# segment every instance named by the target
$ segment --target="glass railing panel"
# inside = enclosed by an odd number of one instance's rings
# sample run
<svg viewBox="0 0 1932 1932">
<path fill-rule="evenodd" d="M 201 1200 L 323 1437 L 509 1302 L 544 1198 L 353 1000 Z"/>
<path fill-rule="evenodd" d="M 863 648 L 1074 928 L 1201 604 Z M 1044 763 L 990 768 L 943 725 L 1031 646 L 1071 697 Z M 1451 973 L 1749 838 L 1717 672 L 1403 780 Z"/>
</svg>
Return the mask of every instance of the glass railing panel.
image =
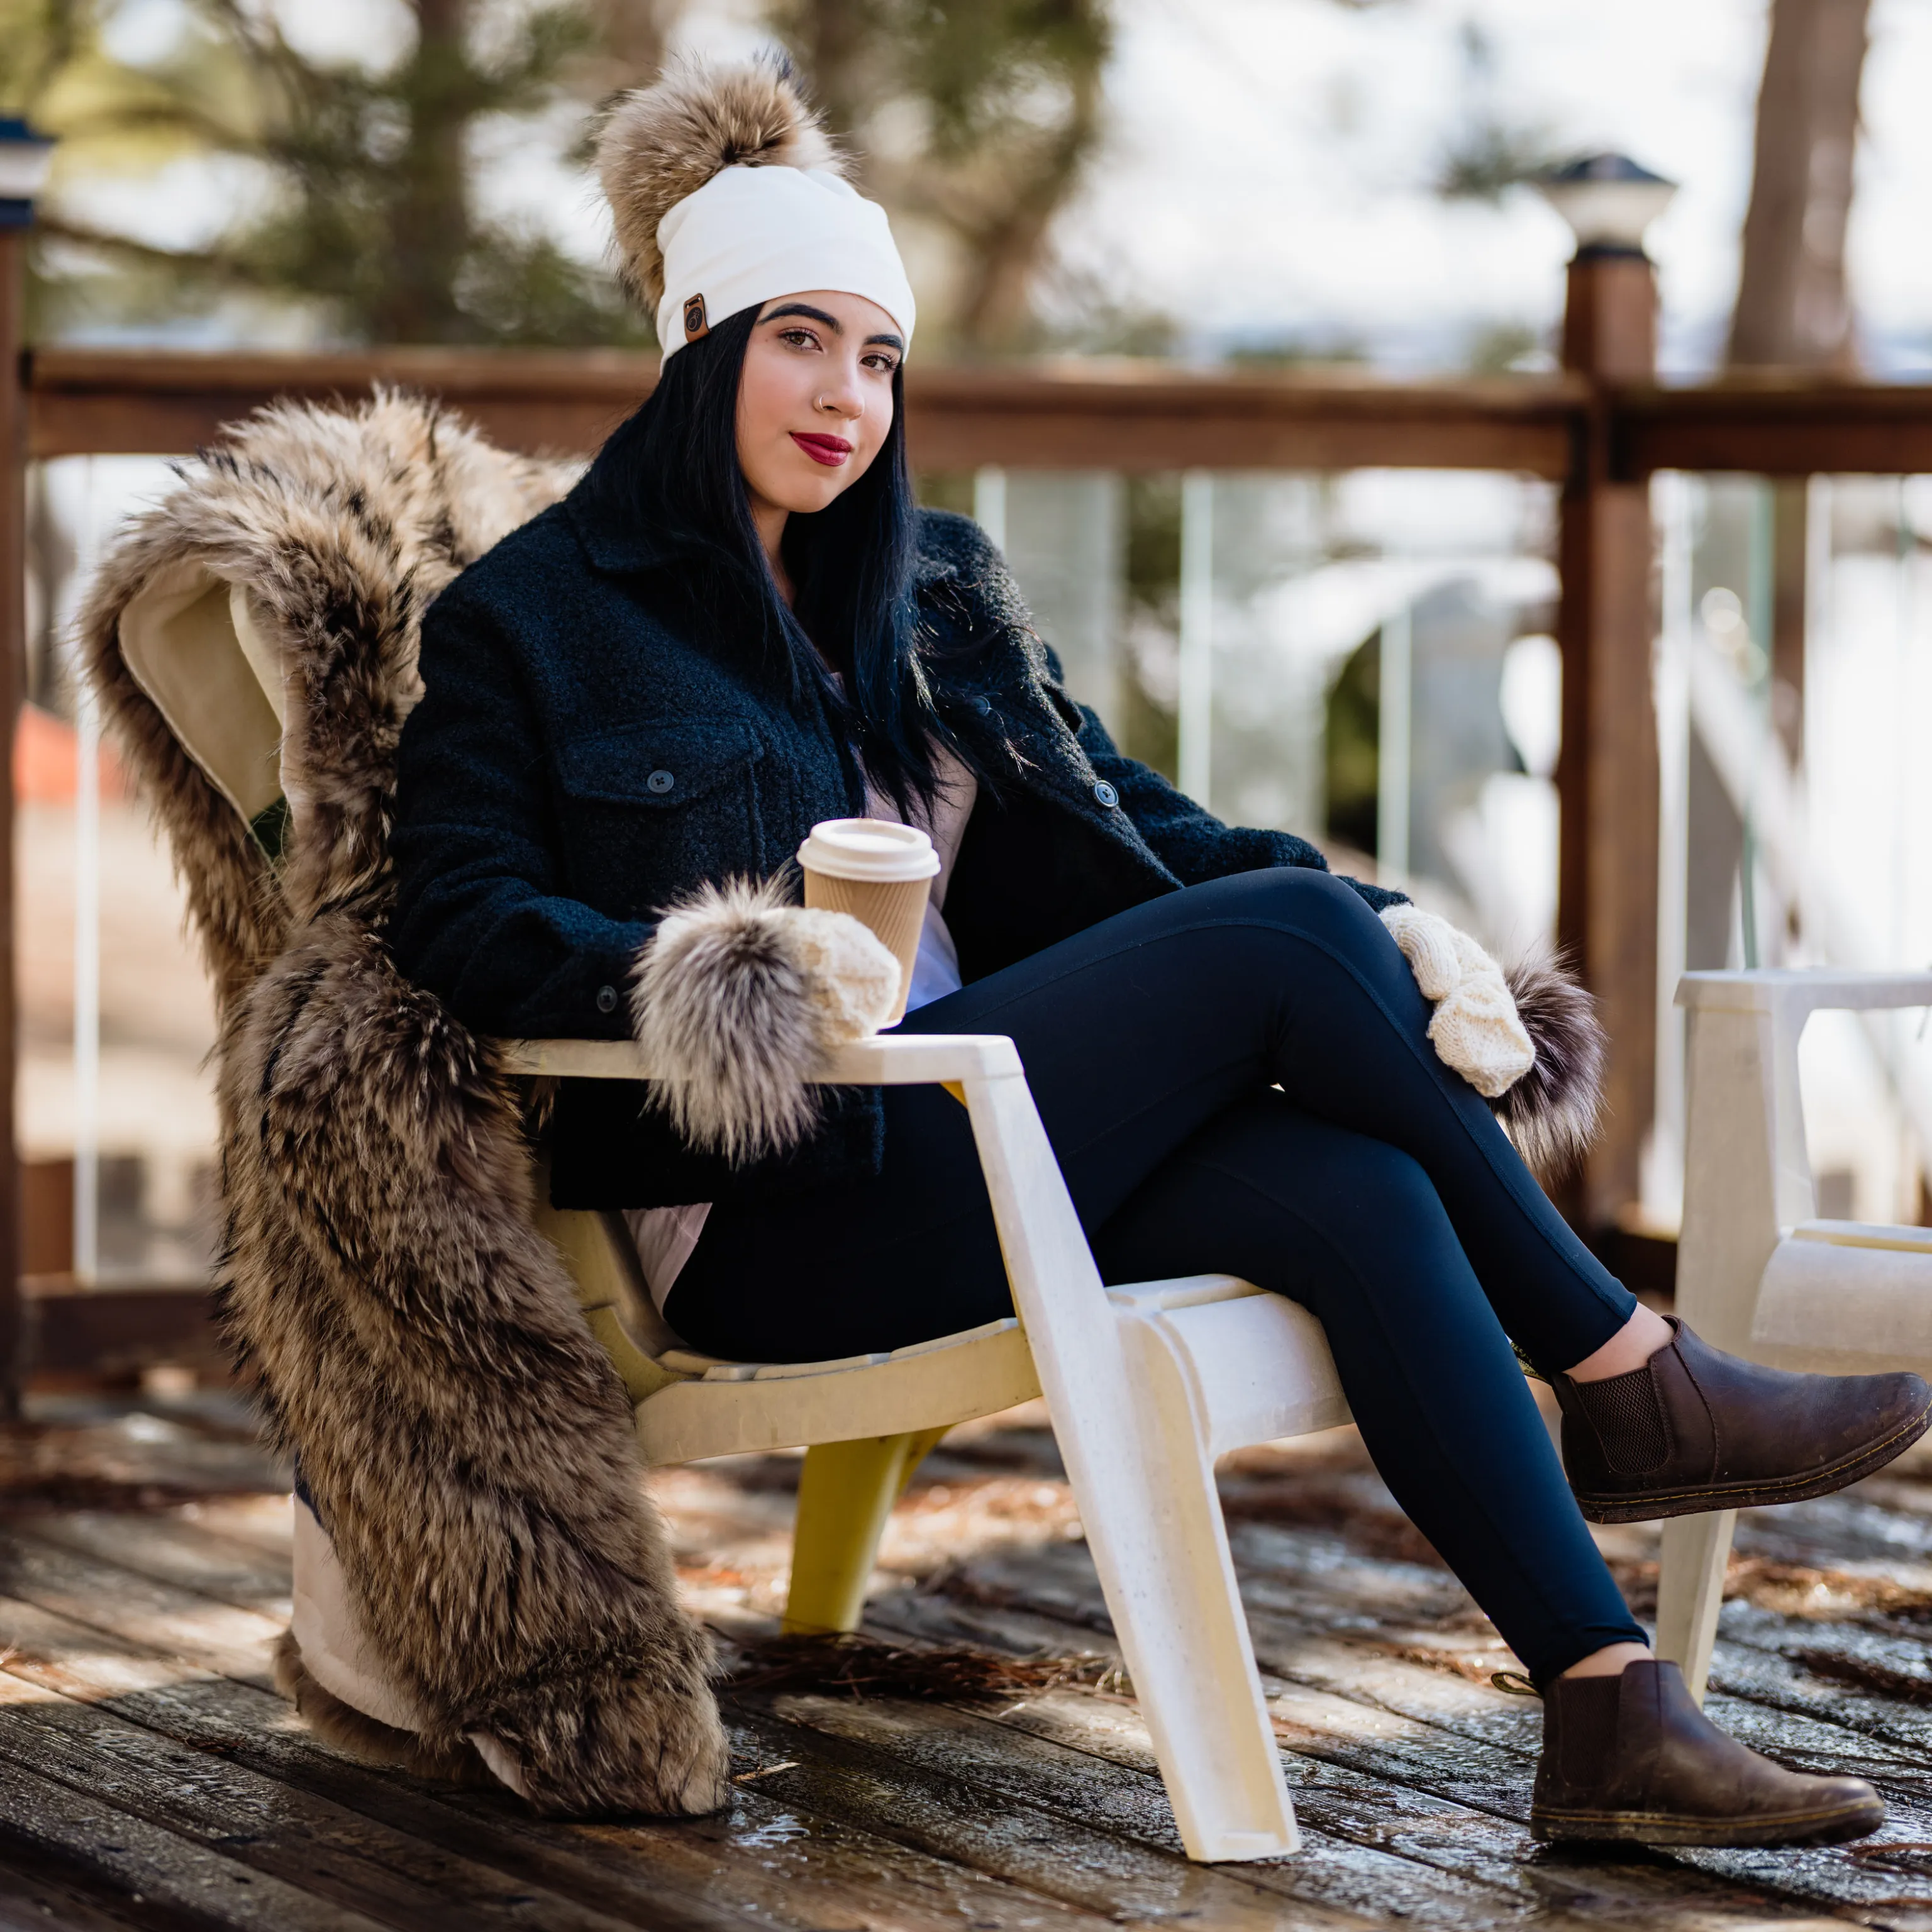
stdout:
<svg viewBox="0 0 1932 1932">
<path fill-rule="evenodd" d="M 1295 831 L 1335 847 L 1342 862 L 1408 882 L 1497 944 L 1519 950 L 1552 935 L 1556 889 L 1555 766 L 1560 712 L 1551 486 L 1506 475 L 1454 472 L 1216 472 L 1124 479 L 1097 472 L 982 472 L 970 500 L 1004 550 L 1042 632 L 1062 656 L 1074 694 L 1099 710 L 1116 739 L 1231 821 Z"/>
<path fill-rule="evenodd" d="M 1653 488 L 1664 570 L 1658 683 L 1662 774 L 1660 995 L 1684 967 L 1924 968 L 1932 964 L 1932 479 L 1862 476 L 1779 483 L 1752 476 L 1660 476 Z M 1811 1160 L 1822 1214 L 1886 1222 L 1932 1219 L 1926 1172 L 1932 1152 L 1932 1047 L 1922 1013 L 1817 1016 L 1807 1030 L 1800 1054 Z M 1657 1146 L 1646 1183 L 1646 1211 L 1668 1224 L 1678 1196 L 1683 1114 L 1682 1020 L 1660 998 Z"/>
<path fill-rule="evenodd" d="M 185 900 L 148 818 L 109 745 L 100 745 L 72 676 L 71 621 L 81 583 L 104 535 L 166 483 L 164 464 L 79 458 L 40 465 L 33 479 L 32 579 L 28 693 L 15 746 L 17 964 L 20 1003 L 16 1129 L 22 1150 L 25 1272 L 47 1280 L 130 1286 L 206 1280 L 213 1261 L 217 1119 L 208 1055 L 215 1037 L 212 1000 L 202 962 L 184 932 Z"/>
<path fill-rule="evenodd" d="M 1126 502 L 1120 478 L 1108 472 L 1015 470 L 984 472 L 976 481 L 975 511 L 1004 550 L 1045 637 L 1062 661 L 1070 689 L 1095 710 L 1117 741 L 1126 728 L 1126 682 L 1132 676 L 1121 636 L 1125 590 Z"/>
</svg>

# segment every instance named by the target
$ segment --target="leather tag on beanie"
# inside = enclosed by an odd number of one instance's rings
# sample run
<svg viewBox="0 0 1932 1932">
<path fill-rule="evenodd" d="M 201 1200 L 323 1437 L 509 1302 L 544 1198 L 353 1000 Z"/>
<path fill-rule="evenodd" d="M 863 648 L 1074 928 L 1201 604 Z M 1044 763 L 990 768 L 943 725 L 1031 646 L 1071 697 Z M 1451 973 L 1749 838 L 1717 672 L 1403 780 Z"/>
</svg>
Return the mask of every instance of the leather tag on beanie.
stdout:
<svg viewBox="0 0 1932 1932">
<path fill-rule="evenodd" d="M 705 300 L 702 294 L 695 294 L 687 298 L 683 306 L 683 322 L 686 341 L 689 342 L 708 334 L 708 322 Z"/>
</svg>

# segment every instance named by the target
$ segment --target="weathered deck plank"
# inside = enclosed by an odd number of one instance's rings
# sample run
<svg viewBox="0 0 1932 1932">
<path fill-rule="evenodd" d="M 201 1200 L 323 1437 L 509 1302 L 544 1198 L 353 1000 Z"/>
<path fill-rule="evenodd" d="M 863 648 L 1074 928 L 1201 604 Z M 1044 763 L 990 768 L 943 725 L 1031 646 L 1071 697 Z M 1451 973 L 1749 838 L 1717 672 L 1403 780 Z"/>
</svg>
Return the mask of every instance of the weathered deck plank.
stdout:
<svg viewBox="0 0 1932 1932">
<path fill-rule="evenodd" d="M 481 1919 L 532 1932 L 622 1932 L 624 1922 L 522 1882 L 232 1761 L 227 1754 L 184 1748 L 95 1705 L 74 1700 L 7 1674 L 0 1674 L 0 1756 L 172 1834 L 382 1923 L 422 1928 L 424 1932 L 463 1932 Z M 738 1932 L 749 1923 L 734 1912 L 686 1911 L 668 1904 L 657 1922 L 668 1932 Z"/>
<path fill-rule="evenodd" d="M 1384 1849 L 1441 1870 L 1480 1880 L 1498 1888 L 1498 1913 L 1566 1916 L 1578 1919 L 1702 1926 L 1712 1911 L 1769 1905 L 1774 1895 L 1754 1886 L 1747 1892 L 1687 1871 L 1662 1854 L 1623 1854 L 1598 1859 L 1576 1850 L 1546 1851 L 1534 1845 L 1526 1828 L 1531 1760 L 1486 1742 L 1460 1738 L 1412 1708 L 1404 1714 L 1337 1694 L 1264 1678 L 1280 1735 L 1290 1753 L 1290 1782 L 1304 1825 L 1322 1836 Z M 978 1612 L 968 1627 L 982 1642 L 1028 1637 L 1036 1644 L 1052 1628 L 1047 1620 Z M 1095 1717 L 1082 1719 L 1088 1747 L 1152 1763 L 1138 1720 L 1124 1714 L 1119 1732 L 1106 1740 Z M 1032 1700 L 1024 1712 L 1000 1714 L 1000 1723 L 1038 1730 L 1065 1722 L 1075 1700 Z M 1139 1733 L 1130 1747 L 1121 1736 L 1130 1727 Z M 1430 1675 L 1408 1665 L 1404 1673 L 1425 1679 Z"/>
<path fill-rule="evenodd" d="M 920 1779 L 874 1753 L 842 1753 L 824 1744 L 788 1769 L 760 1778 L 760 1802 L 827 1817 L 850 1829 L 885 1838 L 933 1858 L 950 1860 L 1118 1923 L 1161 1921 L 1180 1911 L 1211 1910 L 1212 1922 L 1234 1932 L 1351 1927 L 1373 1922 L 1350 1913 L 1293 1910 L 1243 1882 L 1165 1855 L 1138 1856 L 1102 1833 L 1074 1828 L 1044 1831 L 1039 1815 L 1019 1805 L 998 1806 L 976 1791 L 964 1803 L 958 1786 Z M 237 1642 L 233 1608 L 149 1582 L 146 1589 L 116 1589 L 112 1565 L 20 1535 L 8 1568 L 45 1617 L 56 1613 L 80 1635 L 92 1626 L 138 1645 L 162 1634 L 184 1664 L 216 1670 L 238 1663 L 246 1682 L 256 1645 Z M 794 1730 L 754 1714 L 744 1720 L 740 1738 L 767 1763 L 801 1758 Z M 48 1625 L 33 1626 L 0 1602 L 0 1622 L 23 1630 L 23 1648 L 37 1653 L 50 1648 Z M 196 1628 L 206 1604 L 208 1634 Z"/>
<path fill-rule="evenodd" d="M 100 1798 L 34 1775 L 8 1756 L 0 1756 L 0 1845 L 18 1842 L 101 1878 L 115 1888 L 130 1909 L 160 1907 L 191 1923 L 238 1928 L 238 1932 L 377 1932 L 384 1924 L 251 1868 L 223 1851 L 188 1840 L 118 1808 Z"/>
<path fill-rule="evenodd" d="M 98 1628 L 161 1655 L 187 1658 L 208 1670 L 266 1685 L 272 1682 L 272 1651 L 286 1624 L 280 1619 L 161 1582 L 114 1564 L 45 1541 L 35 1534 L 16 1529 L 0 1536 L 0 1594 L 83 1626 Z"/>
<path fill-rule="evenodd" d="M 117 1910 L 115 1898 L 96 1874 L 76 1872 L 70 1862 L 58 1859 L 23 1840 L 0 1837 L 0 1932 L 46 1932 L 56 1927 L 64 1932 L 127 1932 L 142 1923 L 140 1906 Z"/>
<path fill-rule="evenodd" d="M 926 1754 L 890 1753 L 772 1714 L 746 1713 L 740 1721 L 771 1753 L 796 1758 L 797 1766 L 768 1780 L 774 1792 L 797 1808 L 886 1830 L 926 1852 L 958 1858 L 1088 1911 L 1154 1924 L 1188 1918 L 1226 1932 L 1327 1931 L 1384 1924 L 1387 1920 L 1274 1892 L 1240 1868 L 1202 1867 L 1144 1846 L 1064 1808 L 1051 1811 L 974 1778 Z"/>
<path fill-rule="evenodd" d="M 1411 1646 L 1430 1634 L 1408 1623 L 1435 1587 L 1426 1574 L 1332 1548 L 1294 1548 L 1300 1538 L 1278 1532 L 1264 1540 L 1250 1531 L 1235 1538 L 1248 1564 L 1243 1578 L 1258 1658 L 1284 1684 L 1275 1697 L 1286 1742 L 1363 1770 L 1390 1785 L 1409 1785 L 1505 1819 L 1522 1817 L 1540 1726 L 1533 1702 L 1502 1696 L 1454 1667 L 1482 1638 L 1454 1628 L 1442 1635 L 1436 1656 L 1418 1662 Z M 1096 1583 L 1078 1544 L 1064 1544 L 970 1564 L 954 1587 L 963 1600 L 940 1608 L 928 1598 L 888 1600 L 874 1616 L 928 1635 L 1051 1648 L 1094 1640 L 1108 1628 Z M 1878 1743 L 1870 1720 L 1853 1727 L 1822 1700 L 1802 1711 L 1787 1696 L 1775 1708 L 1720 1694 L 1713 1712 L 1745 1740 L 1804 1768 L 1851 1771 L 1877 1781 L 1892 1806 L 1886 1840 L 1922 1844 L 1932 1838 L 1924 1748 L 1918 1736 Z M 1887 1924 L 1932 1924 L 1932 1892 L 1902 1898 L 1897 1863 L 1876 1845 L 1844 1851 L 1783 1853 L 1737 1852 L 1658 1854 L 1658 1862 L 1682 1874 L 1688 1867 L 1748 1886 L 1761 1898 L 1882 1916 Z M 1914 1540 L 1888 1529 L 1856 1496 L 1838 1499 L 1796 1528 L 1813 1558 Z M 1364 1706 L 1421 1732 L 1364 1741 L 1355 1716 Z M 1311 1689 L 1326 1701 L 1316 1723 L 1295 1705 Z M 1257 1544 L 1274 1543 L 1274 1564 L 1256 1573 Z M 1731 1665 L 1720 1652 L 1719 1683 Z"/>
<path fill-rule="evenodd" d="M 286 1596 L 286 1564 L 260 1549 L 248 1549 L 238 1562 L 236 1546 L 190 1522 L 169 1534 L 164 1526 L 146 1525 L 147 1534 L 128 1538 L 118 1520 L 98 1512 L 34 1525 L 35 1538 L 139 1569 L 146 1576 L 208 1592 L 232 1604 L 268 1608 Z M 1269 1868 L 1264 1887 L 1354 1911 L 1386 1912 L 1395 1908 L 1444 1926 L 1492 1923 L 1499 1901 L 1485 1886 L 1472 1886 L 1390 1862 L 1387 1853 L 1339 1838 L 1330 1841 L 1315 1827 L 1312 1856 L 1294 1867 L 1294 1882 Z M 1089 1766 L 1062 1751 L 1017 1786 L 1014 1793 L 1051 1814 L 1090 1808 L 1095 1797 Z M 1172 1856 L 1179 1844 L 1150 1758 L 1144 1753 L 1133 1782 L 1136 1825 L 1124 1834 Z M 936 1738 L 952 1736 L 952 1725 L 974 1720 L 921 1706 L 871 1702 L 867 1712 L 896 1711 L 902 1737 L 917 1738 L 928 1723 Z M 1040 1747 L 1027 1739 L 1008 1746 L 1022 1760 Z M 850 1800 L 836 1808 L 842 1816 L 851 1816 Z"/>
<path fill-rule="evenodd" d="M 1470 1828 L 1479 1822 L 1464 1811 L 1441 1823 L 1447 1844 L 1433 1858 L 1416 1859 L 1408 1847 L 1395 1854 L 1364 1840 L 1363 1832 L 1329 1833 L 1304 1798 L 1310 1848 L 1294 1864 L 1270 1869 L 1256 1881 L 1264 1888 L 1342 1912 L 1418 1917 L 1442 1926 L 1488 1924 L 1514 1909 L 1562 1910 L 1564 1889 L 1521 1891 L 1506 1882 L 1510 1856 L 1499 1854 L 1479 1880 L 1462 1878 L 1471 1858 Z M 1009 1739 L 1004 1766 L 978 1756 L 974 1802 L 962 1810 L 974 1820 L 976 1858 L 986 1862 L 982 1836 L 989 1789 L 1039 1814 L 1106 1823 L 1138 1846 L 1172 1861 L 1178 1850 L 1167 1807 L 1146 1755 L 1133 1778 L 1132 1828 L 1108 1818 L 1109 1804 L 1094 1786 L 1097 1766 L 1060 1750 L 1053 1764 L 1028 1763 L 1038 1740 Z M 956 1726 L 981 1721 L 957 1714 L 899 1706 L 897 1738 L 875 1752 L 874 1789 L 845 1782 L 814 1786 L 815 1801 L 801 1794 L 811 1780 L 794 1773 L 766 1787 L 816 1815 L 877 1826 L 882 1813 L 904 1840 L 943 1856 L 956 1852 L 958 1806 L 938 1810 L 939 1839 L 910 1834 L 906 1767 L 920 1760 L 944 1772 Z M 273 1558 L 210 1570 L 200 1536 L 178 1551 L 152 1536 L 131 1546 L 128 1552 L 148 1572 L 164 1568 L 215 1585 L 219 1592 L 261 1601 L 279 1587 L 280 1573 Z M 112 1520 L 71 1521 L 58 1532 L 37 1525 L 33 1540 L 93 1550 L 112 1546 Z M 41 1587 L 58 1586 L 67 1603 L 92 1588 L 99 1573 L 73 1578 L 44 1555 L 34 1568 Z M 1631 1912 L 1655 1910 L 1664 1888 L 1620 1886 Z M 1106 1904 L 1116 1911 L 1127 1903 L 1118 1881 L 1125 1850 L 1117 1851 Z M 1519 1860 L 1527 1844 L 1520 1826 L 1498 1828 Z M 836 1736 L 842 1706 L 824 1704 Z M 864 1708 L 874 1714 L 895 1708 L 874 1702 Z M 1023 1871 L 1011 1868 L 1002 1875 L 1026 1880 Z"/>
<path fill-rule="evenodd" d="M 194 1592 L 285 1624 L 290 1615 L 292 1573 L 287 1525 L 283 1524 L 277 1544 L 263 1544 L 215 1531 L 179 1510 L 158 1517 L 136 1517 L 102 1511 L 80 1511 L 41 1518 L 19 1526 L 41 1542 L 110 1563 L 153 1581 Z"/>
<path fill-rule="evenodd" d="M 730 1706 L 735 1762 L 749 1775 L 729 1814 L 695 1822 L 565 1826 L 533 1820 L 506 1795 L 457 1792 L 351 1762 L 310 1738 L 268 1684 L 268 1650 L 287 1616 L 289 1505 L 278 1496 L 228 1494 L 166 1509 L 70 1508 L 0 1520 L 0 1924 L 128 1926 L 656 1927 L 779 1932 L 1100 1932 L 1102 1925 L 1325 1932 L 1411 1922 L 1460 1932 L 1518 1926 L 1540 1932 L 1713 1932 L 1858 1923 L 1932 1931 L 1932 1678 L 1923 1647 L 1932 1589 L 1932 1454 L 1838 1499 L 1748 1517 L 1739 1540 L 1750 1596 L 1726 1610 L 1713 1708 L 1738 1733 L 1790 1760 L 1874 1775 L 1894 1808 L 1882 1841 L 1812 1852 L 1613 1853 L 1535 1847 L 1524 1827 L 1540 1716 L 1485 1681 L 1508 1654 L 1343 1439 L 1238 1458 L 1226 1483 L 1238 1564 L 1306 1838 L 1299 1857 L 1266 1866 L 1202 1869 L 1181 1859 L 1143 1726 L 1132 1702 L 1070 1688 L 993 1708 L 799 1693 L 738 1694 Z M 1112 1653 L 1108 1622 L 1050 1437 L 1036 1426 L 980 1424 L 932 1460 L 893 1522 L 871 1622 L 880 1634 L 1027 1652 Z M 664 1473 L 655 1479 L 694 1605 L 733 1630 L 756 1634 L 781 1598 L 796 1460 L 771 1456 Z M 1634 1529 L 1605 1539 L 1636 1588 L 1654 1544 Z M 144 1432 L 89 1424 L 118 1456 Z M 106 1501 L 140 1493 L 136 1470 Z"/>
<path fill-rule="evenodd" d="M 1746 1901 L 1876 1912 L 1900 1897 L 1895 1874 L 1868 1863 L 1870 1848 L 1803 1852 L 1656 1852 L 1593 1862 L 1586 1853 L 1538 1852 L 1524 1829 L 1533 1756 L 1466 1729 L 1479 1688 L 1413 1664 L 1331 1643 L 1300 1652 L 1298 1667 L 1321 1670 L 1328 1688 L 1268 1684 L 1280 1733 L 1292 1753 L 1358 1774 L 1366 1785 L 1367 1829 L 1385 1831 L 1394 1816 L 1411 1824 L 1410 1807 L 1418 1796 L 1447 1802 L 1438 1829 L 1406 1829 L 1400 1843 L 1406 1856 L 1442 1860 L 1450 1870 L 1500 1879 L 1510 1864 L 1538 1875 L 1575 1871 L 1578 1892 L 1568 1900 L 1546 1898 L 1540 1909 L 1702 1924 L 1701 1912 Z M 1922 1762 L 1902 1753 L 1879 1760 L 1840 1726 L 1778 1717 L 1736 1700 L 1718 1700 L 1713 1711 L 1736 1734 L 1802 1768 L 1850 1770 L 1879 1782 L 1892 1808 L 1886 1839 L 1918 1844 L 1932 1840 L 1932 1816 L 1917 1794 Z M 1348 1822 L 1306 1778 L 1296 1783 L 1297 1803 L 1310 1825 L 1345 1834 Z M 1918 1915 L 1883 1918 L 1887 1925 L 1932 1925 L 1932 1888 L 1928 1888 Z M 976 1617 L 971 1627 L 984 1642 L 995 1631 Z M 1365 1689 L 1373 1704 L 1356 1701 Z"/>
<path fill-rule="evenodd" d="M 1136 1765 L 1117 1749 L 1095 1749 L 1108 1741 L 1072 1718 L 1078 1699 L 1059 1700 L 1060 1724 L 1025 1726 L 958 1709 L 818 1697 L 784 1700 L 782 1715 L 825 1735 L 868 1744 L 888 1762 L 940 1770 L 1052 1820 L 1081 1820 L 1147 1850 L 1178 1856 L 1178 1844 L 1150 1752 Z M 1466 1858 L 1458 1868 L 1443 1868 L 1329 1831 L 1316 1807 L 1300 1804 L 1304 1850 L 1297 1858 L 1254 1868 L 1245 1874 L 1250 1882 L 1284 1896 L 1374 1918 L 1398 1917 L 1445 1928 L 1492 1925 L 1521 1904 Z M 1557 1912 L 1538 1920 L 1553 1928 L 1586 1923 Z M 1308 1788 L 1297 1766 L 1298 1803 Z"/>
<path fill-rule="evenodd" d="M 630 1924 L 805 1924 L 831 1932 L 890 1924 L 912 1932 L 955 1932 L 962 1923 L 1058 1932 L 1096 1932 L 1102 1922 L 1006 1887 L 971 1868 L 919 1856 L 860 1829 L 806 1832 L 780 1802 L 758 1790 L 740 1796 L 730 1818 L 678 1824 L 569 1828 L 537 1826 L 508 1798 L 453 1792 L 351 1764 L 310 1741 L 280 1700 L 250 1678 L 228 1679 L 209 1668 L 234 1653 L 225 1644 L 194 1645 L 192 1603 L 172 1606 L 171 1628 L 191 1640 L 166 1655 L 112 1628 L 118 1621 L 111 1590 L 88 1624 L 18 1600 L 0 1600 L 0 1628 L 12 1634 L 11 1673 L 69 1696 L 106 1703 L 116 1715 L 198 1752 L 215 1752 L 296 1792 L 313 1792 L 440 1850 L 608 1910 L 621 1908 Z M 471 1909 L 462 1923 L 513 1924 Z"/>
<path fill-rule="evenodd" d="M 1736 1900 L 1732 1889 L 1715 1884 L 1685 1883 L 1682 1874 L 1636 1859 L 1611 1863 L 1539 1850 L 1529 1839 L 1520 1816 L 1505 1819 L 1432 1795 L 1398 1777 L 1372 1776 L 1318 1754 L 1320 1738 L 1282 1724 L 1297 1811 L 1318 1844 L 1330 1840 L 1412 1862 L 1449 1883 L 1460 1880 L 1482 1888 L 1483 1924 L 1517 1912 L 1544 1925 L 1641 1922 L 1660 1927 L 1705 1924 L 1711 1910 Z M 1096 1752 L 1153 1775 L 1152 1750 L 1136 1712 L 1067 1696 L 1032 1700 L 1023 1710 L 1000 1714 L 998 1721 Z M 1466 1886 L 1471 1909 L 1478 1901 Z"/>
<path fill-rule="evenodd" d="M 889 1922 L 909 1932 L 952 1932 L 974 1924 L 1058 1932 L 1097 1932 L 1100 1922 L 1000 1886 L 970 1870 L 919 1856 L 861 1832 L 804 1827 L 782 1801 L 746 1789 L 727 1816 L 679 1823 L 560 1827 L 533 1822 L 512 1799 L 484 1793 L 456 1792 L 356 1765 L 316 1745 L 290 1723 L 286 1706 L 249 1687 L 214 1678 L 116 1699 L 116 1711 L 198 1749 L 223 1749 L 238 1762 L 392 1825 L 429 1844 L 641 1924 L 666 1901 L 692 1899 L 764 1924 L 804 1924 L 830 1932 L 855 1932 Z"/>
</svg>

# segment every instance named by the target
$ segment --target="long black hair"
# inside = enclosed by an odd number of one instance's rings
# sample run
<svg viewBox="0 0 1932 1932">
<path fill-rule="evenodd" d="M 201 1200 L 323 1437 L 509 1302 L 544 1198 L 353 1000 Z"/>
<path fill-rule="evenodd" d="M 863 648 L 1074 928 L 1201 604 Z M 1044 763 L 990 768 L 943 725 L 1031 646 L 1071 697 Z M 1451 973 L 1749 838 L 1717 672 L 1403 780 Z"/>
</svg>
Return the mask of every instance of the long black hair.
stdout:
<svg viewBox="0 0 1932 1932">
<path fill-rule="evenodd" d="M 654 392 L 606 442 L 587 481 L 605 515 L 643 524 L 681 545 L 693 560 L 685 583 L 691 609 L 707 625 L 730 624 L 784 683 L 794 702 L 814 683 L 862 756 L 869 778 L 904 812 L 916 800 L 930 803 L 937 789 L 933 751 L 942 745 L 970 765 L 976 763 L 936 713 L 921 661 L 920 623 L 911 589 L 916 512 L 905 451 L 902 370 L 892 375 L 893 418 L 884 443 L 866 472 L 823 511 L 788 517 L 781 551 L 794 594 L 789 607 L 780 593 L 754 524 L 736 447 L 736 406 L 743 363 L 761 304 L 742 308 L 670 358 Z"/>
</svg>

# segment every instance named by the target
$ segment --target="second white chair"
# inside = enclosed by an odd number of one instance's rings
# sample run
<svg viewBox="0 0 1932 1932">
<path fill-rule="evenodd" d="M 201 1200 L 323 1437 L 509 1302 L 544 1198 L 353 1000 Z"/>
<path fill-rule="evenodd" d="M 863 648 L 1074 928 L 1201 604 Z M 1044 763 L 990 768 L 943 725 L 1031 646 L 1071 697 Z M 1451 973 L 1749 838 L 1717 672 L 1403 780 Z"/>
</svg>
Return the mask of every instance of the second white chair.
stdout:
<svg viewBox="0 0 1932 1932">
<path fill-rule="evenodd" d="M 1908 1368 L 1932 1378 L 1932 1228 L 1820 1219 L 1806 1141 L 1798 1075 L 1798 1040 L 1812 1012 L 1828 1008 L 1867 1011 L 1932 1005 L 1932 974 L 1762 970 L 1686 974 L 1676 998 L 1688 1010 L 1685 1208 L 1678 1259 L 1677 1311 L 1708 1342 L 1756 1362 L 1790 1369 L 1844 1374 Z M 1736 1513 L 1724 1511 L 1680 1519 L 1664 1526 L 1658 1618 L 1658 1653 L 1680 1664 L 1693 1694 L 1702 1699 L 1709 1669 Z"/>
</svg>

